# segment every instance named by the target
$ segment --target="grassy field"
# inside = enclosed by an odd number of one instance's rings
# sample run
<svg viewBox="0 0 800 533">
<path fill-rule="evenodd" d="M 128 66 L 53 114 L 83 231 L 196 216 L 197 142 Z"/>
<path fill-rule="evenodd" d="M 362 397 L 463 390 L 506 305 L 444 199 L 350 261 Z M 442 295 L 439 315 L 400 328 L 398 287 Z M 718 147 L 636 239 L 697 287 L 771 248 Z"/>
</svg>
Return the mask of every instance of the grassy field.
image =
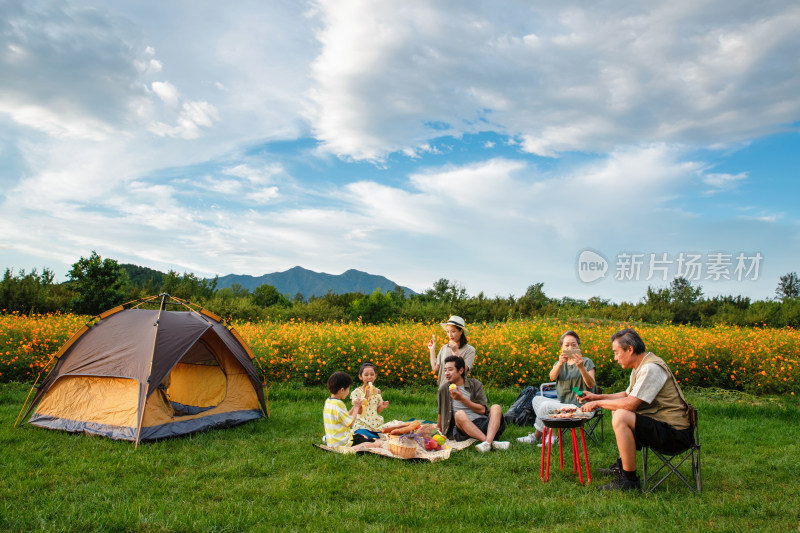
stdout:
<svg viewBox="0 0 800 533">
<path fill-rule="evenodd" d="M 704 492 L 698 496 L 673 479 L 653 494 L 605 494 L 595 488 L 609 479 L 596 475 L 589 487 L 580 486 L 571 471 L 555 471 L 546 485 L 539 480 L 539 448 L 514 442 L 509 451 L 480 455 L 472 448 L 453 454 L 450 460 L 434 464 L 393 460 L 371 455 L 343 456 L 312 448 L 322 435 L 321 408 L 326 395 L 322 389 L 283 384 L 270 388 L 271 418 L 233 428 L 143 444 L 136 451 L 131 443 L 40 429 L 28 425 L 12 428 L 29 386 L 11 383 L 0 385 L 0 459 L 5 480 L 0 487 L 0 529 L 6 531 L 265 531 L 269 530 L 408 531 L 599 531 L 798 531 L 800 500 L 797 479 L 800 450 L 800 406 L 794 398 L 753 397 L 722 391 L 690 391 L 687 396 L 700 412 Z M 435 418 L 434 389 L 387 390 L 383 394 L 391 403 L 385 414 L 392 418 Z M 617 455 L 607 416 L 605 443 L 588 445 L 591 467 L 607 466 Z M 516 395 L 515 389 L 488 390 L 490 401 L 508 406 Z M 512 440 L 527 433 L 526 429 L 510 426 L 505 437 Z"/>
</svg>

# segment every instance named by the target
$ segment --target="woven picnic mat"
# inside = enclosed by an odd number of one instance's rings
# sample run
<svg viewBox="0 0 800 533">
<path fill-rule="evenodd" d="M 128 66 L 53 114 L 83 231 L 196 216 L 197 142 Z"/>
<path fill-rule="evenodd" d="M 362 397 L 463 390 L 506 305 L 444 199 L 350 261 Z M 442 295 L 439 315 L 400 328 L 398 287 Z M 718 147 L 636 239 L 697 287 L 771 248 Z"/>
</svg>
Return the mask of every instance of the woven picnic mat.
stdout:
<svg viewBox="0 0 800 533">
<path fill-rule="evenodd" d="M 414 457 L 406 459 L 391 453 L 388 448 L 388 441 L 384 439 L 380 439 L 381 447 L 363 449 L 359 451 L 355 451 L 352 447 L 340 447 L 332 448 L 325 445 L 313 444 L 316 448 L 331 452 L 343 454 L 356 454 L 371 453 L 395 459 L 408 460 L 425 460 L 431 462 L 436 462 L 448 459 L 451 453 L 465 449 L 475 443 L 477 439 L 470 439 L 466 441 L 462 441 L 446 440 L 444 449 L 439 451 L 426 451 L 417 444 Z"/>
<path fill-rule="evenodd" d="M 408 460 L 423 460 L 431 462 L 436 462 L 449 459 L 451 452 L 460 451 L 467 448 L 477 441 L 474 439 L 469 439 L 464 441 L 446 440 L 444 449 L 437 451 L 427 451 L 417 444 L 414 456 L 408 459 L 392 454 L 388 447 L 388 437 L 384 434 L 380 434 L 380 447 L 369 448 L 358 451 L 354 451 L 352 447 L 342 447 L 332 448 L 325 445 L 314 444 L 314 446 L 323 450 L 344 454 L 360 453 L 371 453 L 395 459 Z M 396 425 L 404 421 L 394 420 L 384 424 L 384 427 Z"/>
</svg>

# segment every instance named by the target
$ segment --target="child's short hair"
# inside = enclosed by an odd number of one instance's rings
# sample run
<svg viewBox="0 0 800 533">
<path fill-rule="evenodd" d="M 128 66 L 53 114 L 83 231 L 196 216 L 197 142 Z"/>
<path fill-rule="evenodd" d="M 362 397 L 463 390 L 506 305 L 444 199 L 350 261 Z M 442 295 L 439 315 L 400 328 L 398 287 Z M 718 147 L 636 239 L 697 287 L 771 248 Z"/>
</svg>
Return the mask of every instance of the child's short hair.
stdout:
<svg viewBox="0 0 800 533">
<path fill-rule="evenodd" d="M 339 390 L 349 388 L 352 384 L 352 379 L 350 375 L 344 372 L 337 371 L 330 376 L 327 381 L 327 386 L 331 394 L 336 394 Z"/>
<path fill-rule="evenodd" d="M 375 371 L 377 374 L 377 368 L 375 364 L 370 361 L 366 361 L 361 364 L 358 372 L 358 376 L 360 377 L 365 369 L 365 368 L 372 367 Z"/>
</svg>

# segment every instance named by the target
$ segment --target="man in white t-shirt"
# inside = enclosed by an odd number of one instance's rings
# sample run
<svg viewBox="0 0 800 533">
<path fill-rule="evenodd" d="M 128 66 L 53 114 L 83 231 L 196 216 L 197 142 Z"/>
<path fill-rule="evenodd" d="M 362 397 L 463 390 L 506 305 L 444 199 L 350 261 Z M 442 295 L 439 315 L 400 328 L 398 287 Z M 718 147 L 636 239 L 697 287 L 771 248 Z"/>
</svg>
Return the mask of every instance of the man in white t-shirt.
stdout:
<svg viewBox="0 0 800 533">
<path fill-rule="evenodd" d="M 592 411 L 601 408 L 613 410 L 612 422 L 620 457 L 606 472 L 617 476 L 613 483 L 600 487 L 606 490 L 641 490 L 640 482 L 636 472 L 636 452 L 645 445 L 666 453 L 676 453 L 689 447 L 692 439 L 687 413 L 688 407 L 679 385 L 664 361 L 646 350 L 645 344 L 635 330 L 628 328 L 619 331 L 612 336 L 612 348 L 617 362 L 623 369 L 632 369 L 629 386 L 626 391 L 613 394 L 596 394 L 586 391 L 578 400 L 586 403 L 580 408 L 584 411 Z"/>
</svg>

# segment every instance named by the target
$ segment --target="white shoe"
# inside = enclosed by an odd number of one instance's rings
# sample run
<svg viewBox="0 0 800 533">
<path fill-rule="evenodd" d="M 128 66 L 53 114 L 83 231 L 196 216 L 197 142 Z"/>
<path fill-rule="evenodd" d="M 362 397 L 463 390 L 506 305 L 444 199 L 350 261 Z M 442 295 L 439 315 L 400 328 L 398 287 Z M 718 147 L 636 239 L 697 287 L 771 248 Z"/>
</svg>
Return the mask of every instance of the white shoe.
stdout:
<svg viewBox="0 0 800 533">
<path fill-rule="evenodd" d="M 505 450 L 509 449 L 510 445 L 510 442 L 506 441 L 493 441 L 491 444 L 492 448 L 496 450 Z"/>
<path fill-rule="evenodd" d="M 554 434 L 550 437 L 549 441 L 551 445 L 556 444 L 558 441 L 558 436 Z M 540 444 L 537 444 L 538 447 L 542 447 L 543 443 L 538 443 Z"/>
<path fill-rule="evenodd" d="M 485 453 L 491 450 L 491 443 L 485 441 L 476 445 L 476 450 L 480 453 Z"/>
<path fill-rule="evenodd" d="M 529 435 L 522 437 L 517 438 L 517 441 L 522 443 L 533 444 L 537 442 L 537 437 L 536 439 L 535 433 L 530 433 Z"/>
</svg>

